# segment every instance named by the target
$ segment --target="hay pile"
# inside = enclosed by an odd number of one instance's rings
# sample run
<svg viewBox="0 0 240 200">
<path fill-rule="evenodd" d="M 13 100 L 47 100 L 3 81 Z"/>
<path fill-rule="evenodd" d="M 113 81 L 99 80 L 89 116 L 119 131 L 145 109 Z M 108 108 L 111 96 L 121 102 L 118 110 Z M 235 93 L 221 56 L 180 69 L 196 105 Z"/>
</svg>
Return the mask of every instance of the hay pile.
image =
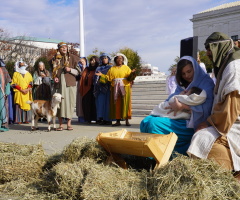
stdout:
<svg viewBox="0 0 240 200">
<path fill-rule="evenodd" d="M 62 154 L 62 158 L 64 162 L 69 162 L 74 163 L 72 162 L 78 161 L 83 158 L 89 158 L 93 159 L 99 163 L 101 163 L 105 161 L 107 157 L 107 155 L 105 151 L 95 140 L 84 137 L 85 138 L 78 138 L 72 141 L 69 145 L 65 147 L 63 152 Z"/>
<path fill-rule="evenodd" d="M 179 199 L 192 200 L 211 200 L 215 199 L 220 200 L 235 200 L 240 199 L 240 185 L 233 177 L 230 172 L 223 170 L 219 166 L 208 160 L 193 160 L 183 156 L 179 156 L 175 158 L 165 166 L 156 171 L 139 170 L 131 169 L 125 170 L 114 164 L 110 166 L 103 165 L 107 156 L 106 152 L 93 140 L 85 138 L 78 138 L 65 148 L 62 154 L 50 157 L 46 165 L 42 165 L 44 170 L 42 176 L 31 181 L 22 179 L 18 180 L 12 179 L 13 181 L 0 185 L 0 196 L 9 195 L 20 197 L 15 199 L 38 199 L 55 200 L 59 199 L 74 200 L 84 199 L 91 200 L 114 200 L 118 199 L 125 200 L 155 200 L 159 199 L 164 200 L 175 200 Z M 21 166 L 15 165 L 14 169 Z"/>
<path fill-rule="evenodd" d="M 234 178 L 231 173 L 223 169 L 218 165 L 209 160 L 191 159 L 187 157 L 183 156 L 179 156 L 170 162 L 165 166 L 154 172 L 148 177 L 148 190 L 151 191 L 151 195 L 154 199 L 169 200 L 189 199 L 210 200 L 214 199 L 219 200 L 236 199 L 240 199 L 240 185 Z"/>
<path fill-rule="evenodd" d="M 62 162 L 55 166 L 48 174 L 45 178 L 45 188 L 50 189 L 49 192 L 57 193 L 60 198 L 67 199 L 98 199 L 102 200 L 109 199 L 134 199 L 138 200 L 147 198 L 148 194 L 146 190 L 146 171 L 138 172 L 129 170 L 125 170 L 116 166 L 106 166 L 103 164 L 99 164 L 91 158 L 85 158 L 81 160 L 73 163 L 66 163 Z M 54 191 L 51 189 L 54 188 Z"/>
<path fill-rule="evenodd" d="M 42 166 L 44 165 L 46 158 L 43 148 L 41 145 L 19 145 L 11 143 L 0 143 L 0 183 L 3 183 L 18 179 L 29 180 L 32 178 L 34 178 L 38 177 L 41 172 L 42 174 Z"/>
<path fill-rule="evenodd" d="M 17 180 L 5 183 L 4 185 L 0 185 L 0 199 L 9 200 L 60 200 L 57 194 L 47 193 L 43 191 L 39 187 L 38 181 L 40 181 L 40 179 L 36 179 L 29 181 L 25 181 L 21 179 L 20 179 L 18 180 Z"/>
</svg>

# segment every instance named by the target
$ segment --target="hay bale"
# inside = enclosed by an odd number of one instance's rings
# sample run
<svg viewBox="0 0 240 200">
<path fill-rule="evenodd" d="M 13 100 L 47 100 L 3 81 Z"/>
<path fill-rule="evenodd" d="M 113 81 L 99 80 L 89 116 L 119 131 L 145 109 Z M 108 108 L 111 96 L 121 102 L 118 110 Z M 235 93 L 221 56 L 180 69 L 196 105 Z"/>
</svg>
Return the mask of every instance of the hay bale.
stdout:
<svg viewBox="0 0 240 200">
<path fill-rule="evenodd" d="M 103 162 L 105 161 L 107 157 L 107 153 L 106 152 L 95 140 L 84 137 L 85 138 L 78 138 L 72 141 L 69 145 L 65 147 L 63 153 L 62 158 L 64 162 L 69 162 L 74 163 L 72 162 L 78 161 L 82 158 L 89 158 L 93 159 L 99 163 Z"/>
<path fill-rule="evenodd" d="M 163 167 L 153 173 L 148 179 L 148 187 L 150 192 L 153 199 L 169 200 L 169 199 L 173 200 L 186 199 L 184 200 L 198 199 L 209 200 L 216 199 L 221 200 L 232 199 L 240 199 L 240 185 L 233 177 L 231 173 L 223 169 L 218 165 L 209 160 L 195 159 L 190 159 L 184 156 L 179 156 L 173 160 Z"/>
<path fill-rule="evenodd" d="M 53 154 L 47 157 L 45 165 L 43 167 L 43 171 L 52 169 L 53 167 L 62 161 L 62 154 L 58 153 L 54 153 L 56 154 Z"/>
<path fill-rule="evenodd" d="M 44 179 L 42 184 L 47 190 L 49 192 L 53 193 L 58 194 L 59 197 L 65 199 L 79 199 L 81 196 L 81 190 L 82 184 L 92 166 L 94 167 L 96 164 L 95 160 L 89 159 L 83 159 L 77 162 L 71 163 L 69 163 L 63 162 L 59 163 L 55 166 L 47 173 L 45 174 Z"/>
<path fill-rule="evenodd" d="M 45 162 L 46 157 L 44 153 L 44 151 L 42 145 L 20 145 L 12 143 L 0 143 L 0 183 L 4 183 L 13 180 L 21 179 L 25 180 L 29 180 L 36 177 L 42 172 L 42 168 Z"/>
<path fill-rule="evenodd" d="M 48 192 L 58 194 L 59 198 L 76 200 L 79 199 L 105 199 L 103 200 L 112 199 L 142 199 L 147 196 L 146 185 L 146 171 L 142 172 L 137 172 L 123 169 L 118 167 L 106 166 L 102 164 L 98 164 L 94 159 L 84 158 L 77 162 L 71 163 L 62 162 L 55 166 L 48 174 L 45 178 L 45 188 L 48 188 Z"/>
<path fill-rule="evenodd" d="M 7 182 L 3 185 L 0 185 L 0 199 L 5 199 L 20 200 L 18 199 L 25 200 L 50 200 L 58 200 L 58 198 L 56 194 L 47 193 L 41 192 L 41 190 L 39 187 L 38 182 L 39 180 L 38 179 L 30 181 L 25 181 L 21 179 L 18 180 L 9 182 Z"/>
<path fill-rule="evenodd" d="M 98 164 L 91 168 L 88 175 L 87 175 L 82 187 L 82 195 L 83 199 L 93 200 L 97 199 L 102 200 L 114 200 L 118 199 L 127 200 L 134 200 L 149 199 L 147 188 L 147 176 L 148 172 L 144 170 L 139 172 L 132 170 L 126 170 L 121 168 L 109 166 L 105 166 L 101 164 Z"/>
</svg>

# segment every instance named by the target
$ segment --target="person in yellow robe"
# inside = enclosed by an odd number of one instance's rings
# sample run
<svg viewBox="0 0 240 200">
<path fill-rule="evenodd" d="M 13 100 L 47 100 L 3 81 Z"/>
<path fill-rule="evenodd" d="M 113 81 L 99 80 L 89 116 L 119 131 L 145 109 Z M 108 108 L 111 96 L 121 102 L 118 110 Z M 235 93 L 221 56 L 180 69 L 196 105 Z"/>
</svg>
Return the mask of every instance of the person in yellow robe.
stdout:
<svg viewBox="0 0 240 200">
<path fill-rule="evenodd" d="M 135 69 L 131 70 L 127 65 L 128 60 L 127 59 L 125 55 L 120 53 L 117 53 L 113 60 L 113 67 L 111 67 L 106 75 L 101 73 L 102 72 L 96 72 L 96 76 L 100 76 L 100 81 L 101 83 L 105 83 L 110 82 L 111 84 L 111 89 L 110 87 L 111 92 L 110 103 L 110 118 L 112 119 L 116 119 L 116 123 L 112 125 L 115 126 L 119 126 L 121 125 L 120 120 L 125 118 L 126 122 L 126 126 L 130 126 L 129 119 L 131 119 L 131 84 L 135 77 L 136 77 L 135 73 Z"/>
<path fill-rule="evenodd" d="M 30 105 L 25 102 L 30 101 L 32 101 L 32 84 L 33 80 L 32 76 L 26 69 L 27 65 L 21 60 L 21 61 L 15 63 L 15 69 L 16 71 L 14 72 L 11 85 L 12 85 L 14 93 L 14 103 L 16 107 L 15 119 L 14 123 L 28 123 L 31 119 L 31 109 Z"/>
</svg>

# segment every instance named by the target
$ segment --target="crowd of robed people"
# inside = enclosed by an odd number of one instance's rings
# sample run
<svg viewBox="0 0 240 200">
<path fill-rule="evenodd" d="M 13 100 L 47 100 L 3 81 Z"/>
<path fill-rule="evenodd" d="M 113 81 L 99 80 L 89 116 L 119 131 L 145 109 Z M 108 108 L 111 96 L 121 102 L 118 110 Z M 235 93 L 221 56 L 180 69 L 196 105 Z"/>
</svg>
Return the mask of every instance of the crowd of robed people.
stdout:
<svg viewBox="0 0 240 200">
<path fill-rule="evenodd" d="M 162 115 L 159 111 L 160 106 L 148 116 L 143 119 L 140 125 L 140 132 L 159 134 L 168 134 L 172 131 L 179 137 L 173 151 L 195 158 L 212 159 L 225 168 L 232 171 L 237 175 L 240 170 L 240 155 L 239 151 L 240 135 L 240 50 L 227 35 L 215 31 L 207 39 L 205 43 L 207 54 L 213 64 L 216 84 L 195 59 L 190 56 L 182 56 L 177 64 L 175 77 L 176 89 L 167 99 L 167 116 Z M 135 70 L 131 70 L 127 65 L 127 59 L 125 55 L 119 53 L 111 60 L 109 56 L 104 53 L 100 57 L 94 56 L 90 58 L 89 63 L 85 57 L 79 59 L 77 56 L 70 54 L 66 43 L 59 43 L 57 53 L 50 62 L 52 69 L 51 73 L 45 69 L 44 63 L 40 62 L 33 76 L 26 69 L 27 65 L 22 60 L 15 63 L 15 71 L 11 80 L 2 60 L 0 69 L 1 85 L 0 97 L 1 103 L 1 131 L 8 130 L 7 123 L 11 120 L 15 123 L 28 123 L 30 119 L 30 105 L 25 103 L 27 100 L 40 99 L 49 100 L 54 92 L 61 93 L 64 99 L 57 114 L 59 121 L 58 131 L 62 131 L 64 119 L 67 123 L 67 130 L 73 130 L 71 123 L 75 106 L 79 123 L 90 123 L 95 122 L 101 125 L 110 125 L 114 121 L 113 126 L 120 126 L 123 119 L 126 125 L 130 126 L 129 119 L 131 119 L 131 85 L 136 75 Z M 204 101 L 194 105 L 180 99 L 189 99 L 193 94 L 195 99 L 204 96 Z M 179 112 L 188 114 L 186 118 L 176 117 Z M 189 93 L 194 87 L 198 92 Z"/>
<path fill-rule="evenodd" d="M 6 85 L 6 91 L 3 93 L 6 105 L 3 106 L 5 110 L 5 121 L 2 120 L 3 126 L 7 131 L 8 122 L 18 124 L 31 122 L 31 108 L 28 102 L 35 100 L 51 100 L 53 93 L 59 93 L 64 97 L 57 114 L 59 126 L 56 130 L 59 131 L 65 130 L 63 125 L 66 120 L 66 130 L 74 130 L 71 124 L 75 107 L 79 123 L 96 123 L 100 125 L 104 125 L 121 126 L 120 121 L 125 121 L 126 126 L 130 126 L 129 119 L 131 119 L 131 85 L 136 76 L 135 69 L 131 70 L 127 65 L 128 61 L 125 55 L 118 53 L 112 59 L 104 52 L 100 57 L 92 56 L 88 62 L 86 57 L 80 58 L 70 53 L 67 43 L 61 42 L 58 46 L 57 52 L 49 62 L 51 66 L 49 72 L 46 68 L 43 62 L 37 63 L 37 68 L 32 75 L 27 69 L 27 64 L 22 60 L 15 62 L 15 70 L 11 79 L 5 67 L 3 60 L 1 62 L 3 67 L 1 69 L 6 77 L 2 82 Z"/>
</svg>

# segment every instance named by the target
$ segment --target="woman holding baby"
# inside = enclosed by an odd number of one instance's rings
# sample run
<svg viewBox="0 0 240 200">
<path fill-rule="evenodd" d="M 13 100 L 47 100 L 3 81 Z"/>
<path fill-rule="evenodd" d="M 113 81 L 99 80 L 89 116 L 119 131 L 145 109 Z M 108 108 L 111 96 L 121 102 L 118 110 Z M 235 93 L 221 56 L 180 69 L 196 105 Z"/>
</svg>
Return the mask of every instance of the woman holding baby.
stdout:
<svg viewBox="0 0 240 200">
<path fill-rule="evenodd" d="M 175 116 L 179 111 L 190 113 L 190 119 L 172 119 L 168 117 L 162 117 L 154 115 L 150 115 L 143 119 L 140 125 L 140 130 L 145 133 L 166 134 L 173 132 L 178 136 L 178 139 L 174 149 L 176 152 L 187 155 L 185 154 L 190 144 L 192 136 L 200 123 L 206 120 L 209 115 L 210 115 L 213 101 L 213 92 L 214 84 L 212 80 L 209 75 L 204 72 L 195 59 L 189 56 L 183 56 L 179 61 L 177 65 L 177 69 L 176 76 L 177 87 L 175 93 L 171 94 L 166 101 L 168 101 L 172 96 L 181 94 L 186 91 L 193 87 L 198 87 L 206 92 L 206 101 L 200 105 L 189 106 L 189 105 L 182 103 L 176 98 L 174 102 L 169 102 L 169 106 L 170 112 L 173 112 Z"/>
</svg>

